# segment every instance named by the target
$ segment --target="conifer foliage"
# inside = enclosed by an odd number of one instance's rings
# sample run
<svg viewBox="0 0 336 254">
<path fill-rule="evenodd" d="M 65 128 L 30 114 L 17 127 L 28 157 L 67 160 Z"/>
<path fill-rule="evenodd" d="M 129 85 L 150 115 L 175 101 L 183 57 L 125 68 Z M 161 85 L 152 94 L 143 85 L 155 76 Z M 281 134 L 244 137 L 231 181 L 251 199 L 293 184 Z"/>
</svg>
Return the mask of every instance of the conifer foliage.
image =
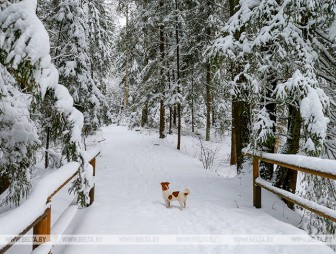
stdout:
<svg viewBox="0 0 336 254">
<path fill-rule="evenodd" d="M 128 73 L 127 86 L 132 93 L 132 100 L 128 100 L 129 110 L 126 114 L 139 116 L 138 125 L 158 128 L 162 137 L 162 127 L 168 126 L 168 134 L 175 132 L 180 133 L 177 118 L 181 104 L 182 130 L 203 132 L 205 140 L 210 140 L 211 132 L 218 132 L 224 127 L 223 133 L 232 133 L 231 164 L 237 164 L 237 174 L 242 172 L 245 159 L 241 149 L 247 147 L 270 153 L 296 154 L 300 153 L 310 156 L 335 158 L 336 150 L 334 139 L 335 130 L 334 101 L 328 97 L 334 98 L 335 74 L 335 48 L 336 42 L 335 1 L 327 0 L 269 0 L 187 1 L 142 1 L 127 1 L 132 11 L 124 31 L 133 31 L 126 36 L 120 32 L 119 45 L 131 45 L 135 50 L 120 47 L 115 50 L 118 57 L 127 55 L 128 63 L 137 62 L 136 72 L 120 68 L 120 73 Z M 334 184 L 308 175 L 303 178 L 300 189 L 296 189 L 298 176 L 296 171 L 280 168 L 274 170 L 273 165 L 264 162 L 260 163 L 261 177 L 290 192 L 299 192 L 306 197 L 332 207 L 334 202 L 319 199 L 320 195 L 334 196 Z M 334 234 L 332 223 L 317 217 L 313 222 L 302 225 L 312 233 L 327 231 Z M 288 207 L 295 208 L 289 202 Z"/>
<path fill-rule="evenodd" d="M 73 100 L 65 87 L 58 84 L 58 73 L 55 67 L 51 62 L 51 58 L 49 54 L 49 37 L 42 23 L 35 14 L 37 2 L 27 0 L 15 3 L 5 2 L 1 4 L 0 21 L 1 30 L 0 63 L 1 109 L 0 113 L 1 121 L 1 143 L 0 180 L 3 186 L 9 186 L 7 195 L 2 202 L 18 204 L 23 197 L 27 196 L 31 186 L 31 174 L 38 158 L 38 151 L 41 151 L 44 132 L 40 128 L 52 116 L 54 120 L 48 123 L 54 134 L 54 138 L 60 143 L 59 159 L 64 156 L 71 160 L 81 158 L 81 130 L 83 126 L 83 115 L 73 107 Z M 49 110 L 41 110 L 47 102 Z M 53 154 L 58 154 L 55 150 Z"/>
<path fill-rule="evenodd" d="M 52 16 L 46 16 L 45 21 L 51 33 L 51 37 L 52 49 L 51 54 L 55 61 L 55 65 L 59 68 L 60 76 L 60 82 L 67 87 L 74 100 L 75 107 L 83 113 L 85 121 L 84 126 L 84 131 L 86 136 L 103 124 L 109 121 L 104 94 L 106 90 L 106 84 L 104 79 L 108 70 L 108 62 L 110 61 L 111 43 L 108 38 L 113 30 L 113 25 L 108 18 L 105 10 L 104 1 L 87 1 L 65 0 L 63 1 L 52 1 L 42 12 L 51 12 Z"/>
<path fill-rule="evenodd" d="M 92 184 L 85 152 L 85 138 L 112 120 L 112 115 L 117 116 L 117 124 L 127 124 L 131 127 L 156 128 L 161 139 L 177 133 L 177 149 L 183 148 L 183 134 L 190 133 L 207 142 L 218 135 L 231 135 L 231 163 L 237 166 L 237 174 L 241 174 L 245 168 L 244 148 L 270 153 L 295 154 L 336 159 L 336 106 L 335 102 L 336 74 L 336 4 L 334 0 L 229 0 L 225 1 L 205 0 L 126 0 L 114 1 L 115 7 L 125 19 L 125 25 L 117 27 L 112 16 L 112 3 L 105 0 L 18 0 L 14 1 L 2 0 L 0 6 L 0 194 L 4 192 L 0 204 L 20 204 L 20 200 L 28 195 L 32 185 L 32 175 L 36 167 L 55 168 L 74 160 L 82 162 L 79 176 L 70 190 L 78 193 L 78 202 L 84 206 L 89 202 L 88 193 Z M 309 175 L 299 177 L 296 171 L 260 162 L 260 176 L 279 188 L 298 194 L 335 210 L 336 195 L 334 182 Z M 312 234 L 326 232 L 335 234 L 335 223 L 303 211 L 302 227 Z M 113 82 L 118 85 L 109 87 L 109 78 L 114 75 Z M 296 209 L 293 204 L 286 202 L 291 209 Z"/>
<path fill-rule="evenodd" d="M 20 1 L 2 1 L 0 5 L 0 110 L 0 193 L 6 192 L 1 200 L 0 205 L 5 203 L 19 205 L 20 201 L 30 193 L 33 171 L 41 161 L 46 169 L 58 167 L 70 161 L 78 161 L 82 164 L 78 178 L 74 182 L 71 190 L 78 193 L 78 202 L 84 206 L 89 203 L 89 191 L 92 184 L 89 169 L 84 150 L 83 137 L 87 136 L 104 124 L 111 121 L 111 116 L 105 98 L 112 48 L 112 37 L 115 26 L 108 5 L 103 1 L 78 1 L 72 0 L 50 1 L 24 0 Z"/>
</svg>

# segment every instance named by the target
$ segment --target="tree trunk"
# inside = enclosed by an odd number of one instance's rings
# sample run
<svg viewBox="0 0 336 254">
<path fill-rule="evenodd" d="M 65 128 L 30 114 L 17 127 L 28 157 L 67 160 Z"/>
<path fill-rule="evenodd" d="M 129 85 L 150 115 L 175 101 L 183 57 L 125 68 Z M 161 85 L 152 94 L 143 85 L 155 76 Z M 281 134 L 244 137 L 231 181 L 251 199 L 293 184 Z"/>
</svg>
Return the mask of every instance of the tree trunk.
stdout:
<svg viewBox="0 0 336 254">
<path fill-rule="evenodd" d="M 163 66 L 161 66 L 161 71 L 160 69 L 161 77 L 161 81 L 160 88 L 162 95 L 161 94 L 160 107 L 160 123 L 159 134 L 159 138 L 165 138 L 165 114 L 164 97 L 164 93 L 165 87 Z M 163 65 L 164 57 L 165 57 L 165 53 L 164 51 L 165 47 L 164 42 L 165 44 L 164 35 L 164 27 L 163 23 L 161 23 L 160 28 L 160 47 L 161 61 L 161 65 Z M 160 0 L 160 8 L 161 10 L 164 5 L 164 0 Z"/>
<path fill-rule="evenodd" d="M 299 151 L 300 136 L 301 124 L 301 117 L 299 108 L 289 104 L 288 111 L 288 130 L 286 143 L 283 152 L 285 154 L 297 154 Z M 275 186 L 294 193 L 296 192 L 297 175 L 297 171 L 281 167 L 279 167 L 277 171 L 276 180 Z M 285 200 L 289 208 L 293 208 L 293 204 Z"/>
<path fill-rule="evenodd" d="M 248 102 L 244 101 L 248 91 L 245 91 L 241 85 L 240 90 L 238 94 L 234 96 L 233 101 L 234 106 L 232 111 L 233 125 L 233 129 L 234 131 L 232 135 L 235 135 L 235 142 L 237 165 L 237 173 L 240 174 L 242 170 L 244 161 L 244 157 L 241 150 L 249 144 L 250 132 L 249 134 L 250 120 L 250 106 Z M 229 0 L 230 12 L 230 16 L 234 15 L 238 9 L 237 6 L 239 6 L 239 0 Z M 234 78 L 241 73 L 244 68 L 241 63 L 237 63 L 236 66 L 232 66 L 232 78 Z M 237 81 L 238 85 L 246 82 L 246 78 L 242 74 Z M 239 40 L 241 34 L 244 28 L 242 29 L 234 35 L 235 39 Z"/>
<path fill-rule="evenodd" d="M 175 29 L 176 41 L 176 56 L 177 62 L 176 60 L 177 68 L 177 93 L 179 94 L 181 93 L 180 84 L 180 54 L 179 39 L 179 35 L 178 28 L 179 30 L 178 15 L 179 8 L 178 4 L 178 0 L 175 0 L 176 14 L 176 25 Z M 180 150 L 181 142 L 181 103 L 179 100 L 178 105 L 178 129 L 178 134 L 177 149 Z"/>
<path fill-rule="evenodd" d="M 235 117 L 236 119 L 235 112 L 236 112 L 235 107 L 235 103 L 233 99 L 232 101 L 232 108 L 231 106 L 232 114 L 232 122 L 231 141 L 231 152 L 230 165 L 236 165 L 237 163 L 237 153 L 236 142 L 237 144 L 236 137 L 236 131 L 235 126 L 236 128 Z M 238 3 L 238 1 L 233 0 L 229 0 L 230 14 L 230 16 L 233 16 L 235 13 L 235 7 Z M 234 70 L 234 66 L 232 64 L 231 69 L 232 70 Z M 232 80 L 234 77 L 234 75 L 232 75 Z"/>
<path fill-rule="evenodd" d="M 273 130 L 274 135 L 276 132 L 276 104 L 272 98 L 272 96 L 273 92 L 276 87 L 276 83 L 274 78 L 273 75 L 269 75 L 269 79 L 268 80 L 272 85 L 272 89 L 268 89 L 267 91 L 266 98 L 266 104 L 265 106 L 266 110 L 270 116 L 270 120 L 274 121 Z M 263 179 L 268 180 L 272 180 L 273 178 L 274 166 L 275 165 L 261 161 L 260 164 L 260 175 Z M 262 151 L 269 153 L 275 153 L 275 138 L 274 136 L 272 137 L 268 137 L 265 143 L 262 143 L 263 147 Z"/>
<path fill-rule="evenodd" d="M 165 138 L 165 117 L 164 119 L 165 111 L 164 102 L 162 98 L 160 101 L 160 125 L 159 134 L 159 138 Z"/>
<path fill-rule="evenodd" d="M 47 127 L 47 131 L 46 144 L 45 159 L 45 168 L 48 168 L 49 164 L 49 159 L 48 152 L 50 141 L 50 129 L 51 128 Z"/>
<path fill-rule="evenodd" d="M 211 66 L 209 61 L 206 65 L 206 135 L 205 139 L 206 141 L 210 141 L 210 137 L 211 119 L 212 105 L 211 96 Z M 212 8 L 210 0 L 207 0 L 207 11 L 208 17 L 210 17 Z M 207 37 L 208 35 L 208 40 L 210 40 L 211 33 L 211 29 L 208 24 L 206 29 Z"/>
<path fill-rule="evenodd" d="M 149 61 L 148 58 L 147 49 L 148 51 L 148 34 L 147 27 L 145 26 L 143 26 L 143 33 L 144 41 L 143 39 L 144 46 L 143 44 L 145 54 L 144 61 L 144 65 L 147 66 Z M 145 127 L 146 124 L 148 124 L 148 99 L 143 107 L 142 112 L 141 123 L 141 127 Z M 143 3 L 143 9 L 146 9 L 148 4 L 148 0 L 144 0 Z M 148 20 L 148 16 L 144 16 L 142 21 L 143 21 L 144 24 L 147 24 Z"/>
<path fill-rule="evenodd" d="M 176 128 L 177 116 L 177 110 L 176 105 L 174 105 L 173 110 L 173 123 Z"/>
<path fill-rule="evenodd" d="M 172 111 L 172 107 L 173 106 L 169 105 L 169 128 L 168 133 L 171 134 L 172 134 L 172 119 L 173 115 Z M 168 77 L 169 91 L 171 91 L 171 80 L 170 71 L 168 71 Z M 167 62 L 167 69 L 170 70 L 169 62 Z M 168 47 L 167 45 L 166 49 Z M 166 37 L 167 39 L 167 34 Z"/>
<path fill-rule="evenodd" d="M 194 130 L 195 124 L 194 108 L 194 81 L 192 76 L 192 92 L 191 107 L 191 119 L 192 129 L 192 133 L 194 133 L 195 129 Z"/>
<path fill-rule="evenodd" d="M 169 134 L 172 134 L 172 125 L 173 111 L 171 105 L 169 108 Z"/>
<path fill-rule="evenodd" d="M 236 143 L 235 125 L 234 121 L 235 121 L 234 115 L 233 115 L 235 103 L 233 101 L 232 103 L 232 121 L 231 138 L 231 152 L 230 165 L 236 165 L 237 163 Z"/>
<path fill-rule="evenodd" d="M 211 76 L 210 69 L 210 65 L 208 62 L 207 66 L 207 70 L 206 81 L 207 79 L 206 88 L 206 135 L 205 139 L 206 141 L 210 141 L 210 137 L 211 119 L 211 87 L 210 89 L 211 83 Z"/>
<path fill-rule="evenodd" d="M 145 126 L 148 122 L 148 102 L 146 102 L 142 110 L 141 126 L 141 127 L 145 127 Z"/>
<path fill-rule="evenodd" d="M 10 186 L 10 182 L 8 177 L 5 175 L 0 175 L 0 195 Z"/>
<path fill-rule="evenodd" d="M 240 100 L 234 102 L 235 104 L 233 113 L 234 117 L 234 122 L 235 126 L 234 126 L 236 145 L 237 170 L 237 173 L 240 174 L 242 170 L 244 161 L 245 161 L 244 156 L 242 152 L 242 149 L 246 147 L 249 143 L 249 139 L 250 135 L 249 131 L 250 121 L 250 107 L 248 103 L 244 101 Z"/>
<path fill-rule="evenodd" d="M 125 58 L 125 78 L 124 95 L 124 112 L 126 113 L 128 110 L 128 105 L 129 89 L 128 85 L 129 75 L 129 70 L 128 47 L 126 47 Z M 126 4 L 126 31 L 128 31 L 128 4 Z"/>
<path fill-rule="evenodd" d="M 283 152 L 285 154 L 296 154 L 299 152 L 300 142 L 300 134 L 302 121 L 299 106 L 294 105 L 289 103 L 288 110 L 288 117 L 287 138 Z M 297 171 L 281 167 L 277 169 L 276 181 L 275 185 L 278 187 L 288 191 L 292 193 L 296 193 L 297 175 Z M 305 13 L 300 13 L 303 15 L 302 20 L 302 25 L 303 29 L 302 30 L 303 38 L 307 40 L 308 32 L 306 28 L 305 28 L 307 24 L 308 20 L 308 15 Z M 294 209 L 294 204 L 284 199 L 284 201 L 290 209 Z"/>
</svg>

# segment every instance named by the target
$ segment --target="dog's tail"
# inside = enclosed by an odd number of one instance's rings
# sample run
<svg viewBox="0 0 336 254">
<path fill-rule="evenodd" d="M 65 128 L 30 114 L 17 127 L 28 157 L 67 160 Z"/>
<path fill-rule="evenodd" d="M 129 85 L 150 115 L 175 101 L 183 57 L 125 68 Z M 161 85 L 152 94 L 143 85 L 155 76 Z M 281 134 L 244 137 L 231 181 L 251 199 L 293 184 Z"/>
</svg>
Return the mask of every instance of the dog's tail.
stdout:
<svg viewBox="0 0 336 254">
<path fill-rule="evenodd" d="M 190 195 L 190 191 L 187 187 L 184 191 L 184 195 L 186 196 Z"/>
</svg>

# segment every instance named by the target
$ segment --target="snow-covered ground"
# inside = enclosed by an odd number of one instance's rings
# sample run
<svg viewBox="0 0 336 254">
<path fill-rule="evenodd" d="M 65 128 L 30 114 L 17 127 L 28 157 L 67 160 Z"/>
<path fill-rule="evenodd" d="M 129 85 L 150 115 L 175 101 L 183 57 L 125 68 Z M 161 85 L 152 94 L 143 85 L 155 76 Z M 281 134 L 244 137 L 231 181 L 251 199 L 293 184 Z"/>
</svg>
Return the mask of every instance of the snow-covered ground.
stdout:
<svg viewBox="0 0 336 254">
<path fill-rule="evenodd" d="M 263 193 L 264 209 L 253 209 L 251 192 L 252 184 L 250 170 L 246 168 L 244 176 L 228 177 L 219 176 L 216 172 L 204 170 L 200 161 L 183 151 L 177 151 L 173 139 L 162 140 L 158 139 L 156 134 L 130 131 L 123 127 L 114 127 L 103 128 L 103 136 L 105 140 L 102 144 L 102 152 L 97 161 L 97 168 L 95 202 L 90 208 L 80 209 L 65 233 L 69 234 L 90 235 L 162 235 L 247 235 L 307 235 L 301 230 L 290 224 L 297 224 L 300 218 L 294 213 L 286 208 L 280 200 L 268 193 Z M 52 253 L 135 253 L 195 253 L 294 253 L 335 253 L 325 245 L 310 246 L 306 245 L 270 245 L 163 245 L 159 246 L 151 245 L 90 245 L 56 246 Z M 182 190 L 186 187 L 190 188 L 191 194 L 187 202 L 187 208 L 181 211 L 177 202 L 168 210 L 164 205 L 160 184 L 163 180 L 171 183 L 171 188 L 175 190 Z M 192 137 L 182 137 L 185 144 L 192 143 Z M 222 163 L 222 172 L 229 166 Z"/>
<path fill-rule="evenodd" d="M 176 150 L 176 135 L 170 135 L 164 140 L 158 139 L 156 133 L 146 130 L 131 131 L 124 127 L 111 126 L 103 129 L 101 133 L 86 142 L 89 147 L 98 141 L 102 148 L 101 154 L 97 159 L 95 201 L 91 207 L 79 209 L 64 234 L 72 235 L 103 236 L 105 244 L 107 239 L 119 239 L 119 244 L 61 245 L 56 245 L 53 249 L 53 254 L 100 253 L 165 253 L 169 254 L 192 253 L 249 253 L 291 253 L 300 254 L 317 253 L 321 254 L 334 253 L 329 247 L 320 244 L 312 245 L 299 245 L 295 240 L 290 243 L 291 236 L 301 236 L 307 240 L 307 234 L 296 227 L 300 220 L 300 216 L 285 207 L 283 202 L 273 195 L 263 190 L 263 209 L 255 209 L 252 205 L 252 191 L 251 166 L 247 163 L 243 174 L 236 176 L 234 168 L 229 166 L 230 141 L 228 137 L 218 138 L 213 142 L 203 145 L 218 150 L 213 168 L 206 171 L 199 160 L 199 141 L 197 137 L 183 136 L 181 151 Z M 178 203 L 173 203 L 171 208 L 167 209 L 163 201 L 160 182 L 169 181 L 171 189 L 182 190 L 187 187 L 191 190 L 186 209 L 180 210 Z M 71 202 L 74 197 L 67 194 L 67 186 L 52 199 L 52 225 L 56 222 L 62 212 Z M 31 245 L 12 247 L 8 253 L 31 253 Z M 161 246 L 142 242 L 147 236 L 159 237 Z M 213 244 L 213 238 L 218 243 L 220 237 L 231 244 L 221 245 Z M 274 244 L 280 237 L 286 237 L 280 244 Z M 197 237 L 186 239 L 182 237 L 191 235 Z M 77 211 L 72 208 L 70 218 Z M 140 234 L 139 238 L 129 238 Z M 62 217 L 65 225 L 67 218 Z M 180 239 L 176 245 L 177 236 Z M 176 241 L 169 241 L 170 237 Z"/>
</svg>

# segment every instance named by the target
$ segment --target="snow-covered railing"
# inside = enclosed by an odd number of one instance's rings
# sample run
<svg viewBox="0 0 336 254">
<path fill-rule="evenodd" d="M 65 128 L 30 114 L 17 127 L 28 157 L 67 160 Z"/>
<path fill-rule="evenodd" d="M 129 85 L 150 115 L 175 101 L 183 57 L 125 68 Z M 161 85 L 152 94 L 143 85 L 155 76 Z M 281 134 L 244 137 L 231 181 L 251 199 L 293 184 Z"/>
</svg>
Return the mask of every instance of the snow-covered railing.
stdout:
<svg viewBox="0 0 336 254">
<path fill-rule="evenodd" d="M 46 244 L 50 241 L 51 226 L 51 199 L 68 183 L 78 175 L 80 164 L 77 162 L 70 162 L 54 172 L 49 174 L 41 179 L 37 182 L 28 198 L 23 204 L 0 215 L 0 254 L 4 253 L 25 235 L 29 231 L 33 228 L 34 240 L 33 249 L 39 247 L 48 247 L 41 253 L 49 253 L 52 247 L 52 244 Z M 64 224 L 63 215 L 67 217 L 73 217 L 77 209 L 77 206 L 70 206 L 61 216 L 55 224 L 52 229 L 57 231 L 57 234 L 62 234 L 66 227 Z M 93 176 L 95 176 L 96 157 L 99 155 L 101 149 L 95 148 L 87 152 L 87 157 L 93 168 Z M 94 200 L 94 185 L 89 193 L 91 205 Z"/>
<path fill-rule="evenodd" d="M 294 170 L 334 180 L 336 180 L 336 161 L 334 160 L 324 159 L 298 155 L 271 154 L 258 151 L 244 153 L 253 158 L 253 205 L 257 208 L 261 208 L 261 187 L 295 204 L 313 212 L 336 223 L 336 211 L 334 210 L 318 204 L 314 202 L 303 198 L 290 192 L 283 190 L 274 186 L 270 183 L 259 177 L 259 162 L 261 161 Z"/>
</svg>

